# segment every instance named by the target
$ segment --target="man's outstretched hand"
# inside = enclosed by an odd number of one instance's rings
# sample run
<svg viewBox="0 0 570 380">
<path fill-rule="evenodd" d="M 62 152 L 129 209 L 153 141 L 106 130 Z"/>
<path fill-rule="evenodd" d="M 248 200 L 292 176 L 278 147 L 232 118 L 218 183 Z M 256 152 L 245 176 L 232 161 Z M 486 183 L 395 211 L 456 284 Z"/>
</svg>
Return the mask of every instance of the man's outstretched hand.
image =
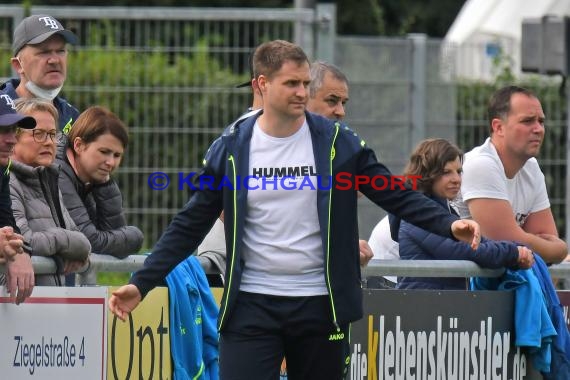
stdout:
<svg viewBox="0 0 570 380">
<path fill-rule="evenodd" d="M 129 284 L 121 287 L 112 293 L 112 295 L 109 300 L 108 303 L 109 308 L 113 314 L 123 321 L 125 321 L 129 313 L 133 311 L 138 305 L 141 301 L 142 297 L 140 292 L 136 286 L 131 284 Z"/>
<path fill-rule="evenodd" d="M 460 240 L 470 244 L 472 249 L 476 250 L 479 246 L 481 238 L 481 233 L 479 224 L 473 220 L 465 219 L 459 219 L 452 223 L 451 227 L 451 231 L 454 237 L 458 240 Z"/>
</svg>

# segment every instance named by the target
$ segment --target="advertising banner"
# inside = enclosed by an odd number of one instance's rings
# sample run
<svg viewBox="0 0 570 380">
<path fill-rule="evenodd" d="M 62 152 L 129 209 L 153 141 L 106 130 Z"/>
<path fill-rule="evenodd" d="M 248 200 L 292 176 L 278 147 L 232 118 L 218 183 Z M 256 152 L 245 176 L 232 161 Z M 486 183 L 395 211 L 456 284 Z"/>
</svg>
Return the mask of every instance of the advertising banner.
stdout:
<svg viewBox="0 0 570 380">
<path fill-rule="evenodd" d="M 527 354 L 513 345 L 513 320 L 514 300 L 513 293 L 497 291 L 409 291 L 364 289 L 364 318 L 351 326 L 351 365 L 349 379 L 354 380 L 374 380 L 469 379 L 534 380 L 542 379 L 541 375 L 532 369 Z"/>
<path fill-rule="evenodd" d="M 106 369 L 106 324 L 107 310 L 106 299 L 107 293 L 106 288 L 90 287 L 65 288 L 61 287 L 35 287 L 32 296 L 20 305 L 11 304 L 4 286 L 0 289 L 0 320 L 2 324 L 0 331 L 0 377 L 4 379 L 13 379 L 104 380 Z"/>
<path fill-rule="evenodd" d="M 164 287 L 158 287 L 149 292 L 142 303 L 131 313 L 125 323 L 112 314 L 108 314 L 108 362 L 107 379 L 111 380 L 140 379 L 152 379 L 163 380 L 172 379 L 172 374 L 170 348 L 170 334 L 168 289 Z M 115 288 L 109 287 L 109 297 Z"/>
</svg>

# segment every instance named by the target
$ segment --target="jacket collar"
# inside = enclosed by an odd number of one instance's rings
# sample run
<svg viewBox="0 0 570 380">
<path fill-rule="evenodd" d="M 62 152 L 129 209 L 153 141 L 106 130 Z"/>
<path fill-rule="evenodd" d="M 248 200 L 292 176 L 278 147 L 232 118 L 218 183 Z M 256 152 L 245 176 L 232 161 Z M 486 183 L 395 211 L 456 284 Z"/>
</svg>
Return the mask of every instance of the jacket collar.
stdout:
<svg viewBox="0 0 570 380">
<path fill-rule="evenodd" d="M 223 137 L 228 141 L 236 139 L 240 147 L 244 141 L 250 141 L 253 132 L 253 128 L 258 117 L 263 114 L 263 110 L 256 110 L 245 113 L 224 130 Z M 319 115 L 305 111 L 306 120 L 312 136 L 318 139 L 332 139 L 335 130 L 334 126 L 336 122 L 334 122 Z"/>
<path fill-rule="evenodd" d="M 16 176 L 17 180 L 27 183 L 32 183 L 36 181 L 40 181 L 40 177 L 46 178 L 51 178 L 57 183 L 60 167 L 58 164 L 54 163 L 48 166 L 41 166 L 33 167 L 13 159 L 12 160 L 11 169 L 11 173 Z"/>
<path fill-rule="evenodd" d="M 440 197 L 433 195 L 429 195 L 430 199 L 431 198 L 440 204 L 452 214 L 458 216 L 459 216 L 458 212 L 455 209 L 448 200 L 448 199 Z"/>
<path fill-rule="evenodd" d="M 227 128 L 222 137 L 230 155 L 231 153 L 238 162 L 238 173 L 247 173 L 249 165 L 249 159 L 250 143 L 255 123 L 257 119 L 263 112 L 263 110 L 257 110 L 244 114 Z M 331 174 L 329 165 L 330 151 L 335 132 L 335 126 L 339 122 L 334 122 L 319 115 L 305 111 L 305 116 L 311 134 L 316 167 L 317 171 L 320 175 L 327 176 Z"/>
<path fill-rule="evenodd" d="M 12 99 L 16 100 L 19 96 L 16 91 L 16 89 L 19 85 L 21 81 L 19 78 L 11 78 L 0 86 L 0 91 L 2 91 L 9 95 Z M 58 94 L 53 100 L 53 104 L 58 110 L 60 114 L 60 118 L 64 116 L 62 113 L 64 106 L 62 98 Z"/>
</svg>

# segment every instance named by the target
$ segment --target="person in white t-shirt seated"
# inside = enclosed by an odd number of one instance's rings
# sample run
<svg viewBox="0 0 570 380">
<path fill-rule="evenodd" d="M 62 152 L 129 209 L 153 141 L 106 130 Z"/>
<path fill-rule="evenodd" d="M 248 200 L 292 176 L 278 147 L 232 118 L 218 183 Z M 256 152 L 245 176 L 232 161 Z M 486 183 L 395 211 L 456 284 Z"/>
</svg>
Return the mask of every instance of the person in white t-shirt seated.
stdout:
<svg viewBox="0 0 570 380">
<path fill-rule="evenodd" d="M 545 115 L 537 97 L 527 89 L 515 86 L 507 86 L 496 91 L 489 100 L 488 117 L 490 125 L 490 136 L 483 145 L 476 147 L 465 155 L 463 167 L 464 172 L 461 190 L 462 200 L 457 200 L 456 204 L 462 218 L 472 218 L 480 224 L 483 236 L 498 240 L 511 240 L 524 244 L 540 255 L 548 263 L 558 263 L 565 259 L 568 251 L 566 243 L 559 238 L 547 193 L 545 178 L 536 159 L 544 138 L 545 129 L 544 125 Z"/>
<path fill-rule="evenodd" d="M 371 262 L 379 262 L 383 260 L 399 260 L 399 244 L 392 239 L 389 220 L 389 216 L 387 214 L 374 228 L 369 238 L 368 243 L 372 251 L 373 255 Z M 369 276 L 366 282 L 368 288 L 395 288 L 397 281 L 397 276 Z"/>
</svg>

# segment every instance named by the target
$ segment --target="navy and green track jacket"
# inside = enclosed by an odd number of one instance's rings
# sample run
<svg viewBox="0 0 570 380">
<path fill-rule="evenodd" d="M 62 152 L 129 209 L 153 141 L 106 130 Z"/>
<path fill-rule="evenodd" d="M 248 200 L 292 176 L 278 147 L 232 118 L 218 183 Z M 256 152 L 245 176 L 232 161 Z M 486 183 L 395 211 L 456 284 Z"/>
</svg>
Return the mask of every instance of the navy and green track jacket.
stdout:
<svg viewBox="0 0 570 380">
<path fill-rule="evenodd" d="M 240 286 L 241 275 L 244 265 L 242 254 L 242 240 L 247 202 L 247 189 L 243 184 L 244 177 L 248 176 L 250 144 L 254 124 L 258 114 L 234 122 L 211 146 L 206 155 L 203 168 L 199 174 L 209 182 L 214 177 L 212 189 L 200 189 L 174 218 L 146 261 L 143 268 L 134 274 L 129 282 L 137 286 L 143 296 L 161 281 L 176 265 L 193 252 L 210 229 L 223 209 L 225 213 L 224 220 L 227 250 L 227 264 L 225 288 L 217 327 L 222 330 L 232 311 Z M 323 178 L 333 177 L 333 186 L 323 186 L 317 190 L 317 208 L 323 248 L 325 278 L 332 310 L 331 320 L 338 325 L 354 321 L 362 317 L 362 296 L 359 259 L 357 214 L 357 193 L 354 189 L 346 190 L 346 183 L 338 183 L 335 176 L 342 171 L 344 179 L 357 175 L 390 177 L 391 173 L 386 167 L 378 162 L 373 151 L 353 132 L 346 125 L 309 113 L 305 113 L 312 138 L 317 174 Z M 458 218 L 451 215 L 434 202 L 416 191 L 410 189 L 376 190 L 369 185 L 364 185 L 359 188 L 368 198 L 389 212 L 422 228 L 447 237 L 451 236 L 451 224 Z"/>
<path fill-rule="evenodd" d="M 60 130 L 67 134 L 72 125 L 77 119 L 79 116 L 79 111 L 62 97 L 57 95 L 53 100 L 53 104 L 58 111 L 58 125 Z M 16 89 L 20 83 L 20 79 L 13 78 L 0 85 L 0 92 L 8 94 L 15 101 L 19 96 L 16 91 Z"/>
</svg>

